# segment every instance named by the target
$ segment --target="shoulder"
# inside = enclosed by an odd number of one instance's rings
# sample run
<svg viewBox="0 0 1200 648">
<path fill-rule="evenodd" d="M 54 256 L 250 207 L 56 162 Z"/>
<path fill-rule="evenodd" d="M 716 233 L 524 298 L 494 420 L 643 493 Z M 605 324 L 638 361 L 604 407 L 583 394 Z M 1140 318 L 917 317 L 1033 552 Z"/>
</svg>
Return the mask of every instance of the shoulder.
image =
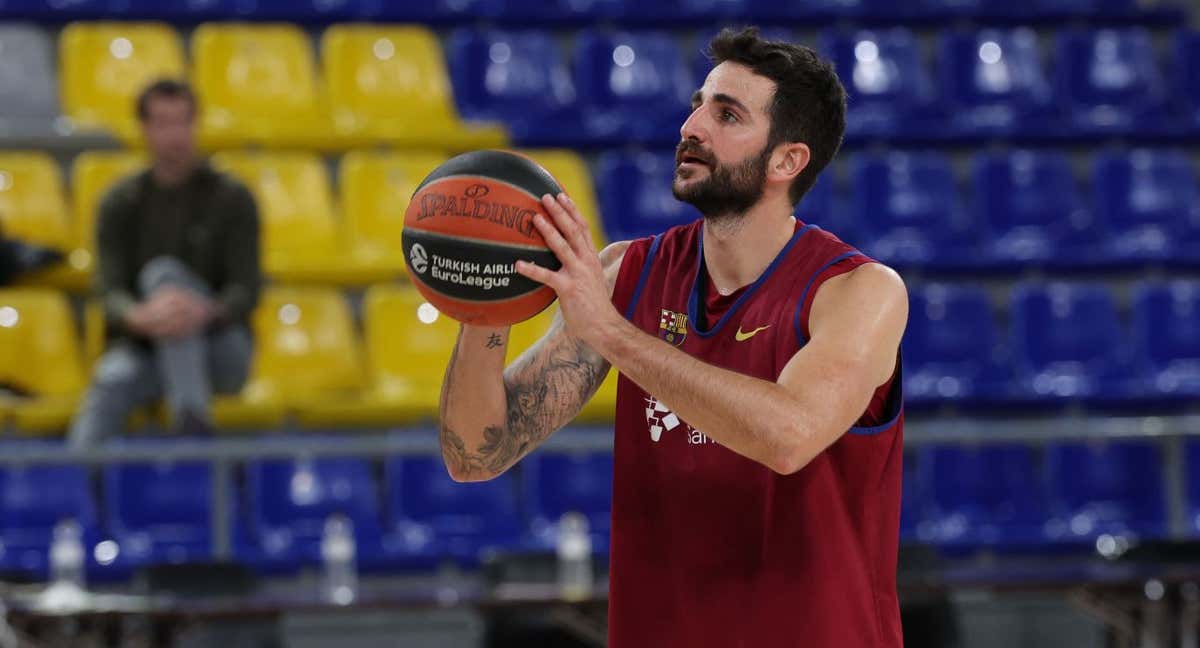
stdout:
<svg viewBox="0 0 1200 648">
<path fill-rule="evenodd" d="M 600 260 L 604 273 L 605 279 L 611 292 L 616 282 L 621 267 L 625 257 L 630 247 L 634 242 L 626 240 L 611 243 L 603 248 L 599 253 Z"/>
<path fill-rule="evenodd" d="M 150 170 L 142 170 L 125 176 L 114 182 L 104 194 L 101 200 L 101 207 L 105 209 L 127 207 L 134 205 L 139 199 L 144 182 Z"/>
<path fill-rule="evenodd" d="M 895 270 L 878 262 L 867 262 L 852 270 L 831 278 L 823 284 L 813 301 L 811 317 L 812 323 L 811 328 L 816 329 L 822 319 L 863 318 L 879 319 L 885 326 L 903 328 L 907 318 L 908 306 L 907 289 L 903 280 Z"/>
</svg>

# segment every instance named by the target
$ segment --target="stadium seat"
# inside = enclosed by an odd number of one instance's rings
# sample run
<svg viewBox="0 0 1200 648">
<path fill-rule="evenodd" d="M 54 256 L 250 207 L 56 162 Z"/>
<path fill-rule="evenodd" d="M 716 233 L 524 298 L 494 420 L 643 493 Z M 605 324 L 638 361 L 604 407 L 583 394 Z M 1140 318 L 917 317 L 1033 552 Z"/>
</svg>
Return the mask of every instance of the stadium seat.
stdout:
<svg viewBox="0 0 1200 648">
<path fill-rule="evenodd" d="M 250 378 L 240 395 L 214 398 L 213 417 L 221 426 L 248 427 L 278 424 L 283 406 L 295 412 L 302 423 L 321 425 L 327 423 L 321 416 L 324 404 L 340 399 L 356 397 L 364 385 L 361 346 L 356 336 L 350 310 L 341 293 L 334 289 L 271 287 L 264 291 L 253 316 L 253 327 L 256 343 Z"/>
<path fill-rule="evenodd" d="M 67 254 L 74 248 L 76 240 L 66 206 L 63 183 L 57 162 L 46 153 L 36 152 L 9 151 L 0 153 L 0 228 L 6 238 L 47 246 Z M 65 279 L 72 272 L 68 264 L 57 264 L 25 278 L 23 283 L 62 285 L 56 279 Z"/>
<path fill-rule="evenodd" d="M 76 245 L 69 258 L 70 267 L 82 273 L 90 273 L 94 268 L 94 257 L 98 210 L 107 192 L 120 180 L 146 168 L 147 160 L 143 155 L 125 151 L 85 151 L 76 156 L 72 163 L 71 178 L 71 187 L 74 206 L 74 234 Z"/>
<path fill-rule="evenodd" d="M 387 532 L 384 538 L 384 550 L 393 558 L 410 565 L 425 565 L 448 560 L 467 566 L 477 565 L 481 553 L 493 549 L 512 549 L 518 547 L 525 524 L 518 505 L 516 480 L 511 470 L 487 482 L 457 483 L 451 479 L 441 458 L 429 456 L 390 457 L 386 462 Z"/>
<path fill-rule="evenodd" d="M 945 134 L 942 122 L 936 119 L 934 88 L 930 75 L 922 61 L 917 41 L 909 29 L 893 28 L 885 31 L 827 32 L 821 36 L 820 47 L 823 54 L 831 59 L 846 88 L 848 105 L 846 135 L 848 140 L 875 138 L 898 140 L 917 140 Z"/>
<path fill-rule="evenodd" d="M 946 101 L 954 134 L 964 136 L 1045 136 L 1052 133 L 1055 126 L 1052 101 L 1052 88 L 1042 69 L 1036 34 L 1028 27 L 1013 30 L 947 31 L 939 39 L 939 72 L 942 94 Z"/>
<path fill-rule="evenodd" d="M 0 14 L 8 16 L 17 16 L 47 21 L 97 18 L 102 17 L 110 11 L 109 0 L 0 0 Z"/>
<path fill-rule="evenodd" d="M 918 406 L 955 402 L 999 401 L 1008 394 L 1010 377 L 1001 360 L 1000 337 L 996 329 L 995 316 L 987 295 L 982 289 L 965 285 L 943 284 L 927 284 L 911 290 L 909 308 L 910 316 L 904 339 L 904 385 L 906 401 L 911 405 Z"/>
<path fill-rule="evenodd" d="M 620 14 L 618 20 L 624 24 L 635 25 L 652 25 L 676 29 L 685 24 L 708 24 L 741 18 L 745 10 L 745 0 L 663 0 L 656 2 L 648 2 L 636 0 L 621 0 Z"/>
<path fill-rule="evenodd" d="M 55 80 L 57 75 L 51 39 L 42 28 L 30 24 L 5 23 L 0 25 L 0 82 L 0 135 L 6 136 L 49 135 L 55 132 L 55 119 L 59 112 Z"/>
<path fill-rule="evenodd" d="M 863 232 L 862 251 L 882 261 L 899 266 L 959 267 L 976 263 L 973 213 L 963 208 L 953 172 L 947 157 L 937 153 L 893 151 L 885 155 L 862 154 L 852 159 L 850 167 L 851 185 L 855 188 L 850 197 L 850 213 Z"/>
<path fill-rule="evenodd" d="M 407 273 L 400 243 L 405 214 L 409 200 L 419 183 L 438 165 L 447 159 L 443 153 L 414 151 L 397 152 L 353 151 L 343 157 L 339 170 L 339 187 L 351 253 L 350 262 L 367 274 L 375 274 L 373 281 L 389 280 Z"/>
<path fill-rule="evenodd" d="M 392 0 L 362 0 L 362 15 L 374 21 L 387 22 L 403 22 L 436 25 L 469 21 L 474 19 L 495 17 L 496 12 L 496 0 L 433 0 L 429 2 L 396 2 Z"/>
<path fill-rule="evenodd" d="M 666 32 L 623 32 L 611 34 L 587 30 L 577 36 L 573 69 L 575 84 L 585 116 L 586 143 L 624 144 L 631 141 L 650 145 L 673 146 L 678 143 L 680 128 L 689 114 L 689 98 L 697 86 L 673 36 Z"/>
<path fill-rule="evenodd" d="M 775 0 L 744 0 L 745 14 L 751 19 L 764 23 L 826 22 L 839 19 L 857 20 L 862 18 L 867 12 L 872 0 L 807 0 L 803 2 L 779 2 Z"/>
<path fill-rule="evenodd" d="M 309 38 L 298 26 L 284 24 L 205 23 L 196 28 L 191 39 L 194 78 L 201 105 L 200 141 L 207 149 L 251 144 L 272 146 L 332 149 L 340 145 L 331 130 L 326 98 L 319 82 Z"/>
<path fill-rule="evenodd" d="M 1044 538 L 1043 525 L 1046 519 L 1045 500 L 1041 476 L 1036 464 L 1033 448 L 1026 444 L 992 444 L 979 446 L 953 445 L 921 447 L 919 463 L 923 483 L 932 485 L 931 511 L 920 528 L 920 539 L 945 547 L 985 547 L 1009 550 L 1034 547 L 1041 544 Z"/>
<path fill-rule="evenodd" d="M 559 149 L 535 149 L 521 151 L 549 171 L 563 189 L 572 199 L 584 218 L 588 220 L 593 242 L 601 249 L 609 242 L 601 223 L 600 205 L 597 200 L 590 169 L 582 156 L 574 151 Z"/>
<path fill-rule="evenodd" d="M 1050 517 L 1046 525 L 1047 536 L 1050 541 L 1070 544 L 1089 543 L 1102 534 L 1107 534 L 1147 539 L 1162 538 L 1166 532 L 1165 500 L 1162 480 L 1164 471 L 1156 444 L 1152 441 L 1132 440 L 1088 443 L 1058 442 L 1049 444 L 1045 450 Z"/>
<path fill-rule="evenodd" d="M 243 4 L 249 4 L 252 10 L 247 12 L 244 8 L 242 13 L 252 13 L 254 20 L 275 20 L 304 23 L 321 23 L 358 18 L 364 10 L 364 0 L 243 0 Z"/>
<path fill-rule="evenodd" d="M 436 421 L 440 392 L 446 365 L 458 335 L 458 323 L 438 313 L 411 284 L 384 284 L 369 287 L 363 302 L 366 383 L 364 392 L 307 404 L 300 414 L 301 420 L 313 425 L 320 424 L 379 428 Z"/>
<path fill-rule="evenodd" d="M 10 420 L 17 431 L 24 434 L 49 434 L 62 432 L 72 416 L 85 385 L 78 334 L 66 296 L 51 289 L 0 289 L 0 384 L 11 388 L 18 396 L 0 398 L 10 413 Z"/>
<path fill-rule="evenodd" d="M 1189 128 L 1193 134 L 1200 133 L 1200 68 L 1189 63 L 1200 59 L 1200 31 L 1180 29 L 1176 32 L 1170 56 L 1174 87 L 1172 94 L 1183 117 L 1185 127 Z"/>
<path fill-rule="evenodd" d="M 1142 11 L 1142 7 L 1153 6 L 1153 3 L 1145 3 L 1134 0 L 1032 0 L 1031 13 L 1038 18 L 1046 20 L 1060 20 L 1079 17 L 1097 18 L 1110 20 L 1120 18 L 1135 18 Z"/>
<path fill-rule="evenodd" d="M 105 466 L 103 474 L 103 499 L 106 527 L 119 549 L 111 568 L 120 572 L 153 565 L 207 562 L 212 559 L 211 527 L 213 474 L 211 465 L 202 461 L 130 463 Z M 138 444 L 146 444 L 147 440 L 138 440 Z"/>
<path fill-rule="evenodd" d="M 1006 152 L 980 152 L 972 158 L 973 208 L 983 222 L 985 233 L 983 237 L 984 257 L 987 264 L 1003 269 L 1020 270 L 1033 264 L 1066 267 L 1085 267 L 1099 259 L 1102 251 L 1100 237 L 1094 229 L 1092 212 L 1086 206 L 1066 155 L 1056 151 L 1017 150 Z"/>
<path fill-rule="evenodd" d="M 582 2 L 575 0 L 484 0 L 477 3 L 484 6 L 480 13 L 494 18 L 499 22 L 516 26 L 544 25 L 553 26 L 593 24 L 598 21 L 615 18 L 621 14 L 623 0 L 586 0 Z"/>
<path fill-rule="evenodd" d="M 1049 402 L 1079 399 L 1091 399 L 1095 404 L 1114 403 L 1132 395 L 1132 374 L 1126 347 L 1122 342 L 1128 338 L 1119 321 L 1115 302 L 1108 288 L 1101 284 L 1053 282 L 1045 284 L 1023 283 L 1013 288 L 1011 302 L 1011 342 L 1019 387 L 1030 398 Z"/>
<path fill-rule="evenodd" d="M 360 268 L 346 261 L 350 255 L 342 222 L 336 215 L 326 167 L 315 153 L 227 152 L 216 153 L 211 159 L 216 168 L 230 173 L 247 185 L 256 198 L 261 226 L 262 267 L 267 274 L 279 280 L 360 285 L 378 277 L 367 268 Z"/>
<path fill-rule="evenodd" d="M 186 70 L 181 42 L 173 28 L 163 23 L 94 22 L 69 24 L 60 36 L 61 92 L 64 113 L 78 129 L 88 131 L 108 131 L 131 145 L 141 143 L 141 137 L 136 110 L 136 98 L 151 82 L 162 78 L 185 79 Z"/>
<path fill-rule="evenodd" d="M 583 513 L 588 519 L 594 554 L 605 555 L 608 549 L 611 518 L 613 459 L 610 452 L 597 452 L 574 454 L 540 452 L 526 458 L 522 463 L 523 491 L 527 510 L 531 519 L 531 541 L 535 547 L 554 547 L 558 522 L 562 515 L 569 512 Z"/>
<path fill-rule="evenodd" d="M 1106 228 L 1109 240 L 1108 255 L 1115 260 L 1129 262 L 1183 260 L 1189 257 L 1200 260 L 1200 193 L 1197 189 L 1196 172 L 1186 154 L 1178 150 L 1135 149 L 1131 151 L 1107 152 L 1095 156 L 1092 179 L 1093 201 L 1100 226 Z"/>
<path fill-rule="evenodd" d="M 549 32 L 534 30 L 506 31 L 462 28 L 454 32 L 447 41 L 447 55 L 458 107 L 468 119 L 501 121 L 505 124 L 515 144 L 521 146 L 563 146 L 586 143 L 587 136 L 570 73 L 561 51 Z"/>
<path fill-rule="evenodd" d="M 0 569 L 42 580 L 49 575 L 49 550 L 56 524 L 72 519 L 81 526 L 84 544 L 86 566 L 89 572 L 96 567 L 92 549 L 99 537 L 96 508 L 86 469 L 80 466 L 44 465 L 0 468 L 0 547 Z"/>
<path fill-rule="evenodd" d="M 926 484 L 921 480 L 923 476 L 918 469 L 918 457 L 916 451 L 911 450 L 903 453 L 903 467 L 900 528 L 899 533 L 901 545 L 918 541 L 918 530 L 924 519 L 928 517 L 929 498 L 925 496 L 928 489 Z"/>
<path fill-rule="evenodd" d="M 301 566 L 318 564 L 320 560 L 320 545 L 326 522 L 333 515 L 343 515 L 353 524 L 358 565 L 369 566 L 380 559 L 381 551 L 380 503 L 378 488 L 368 461 L 357 458 L 320 458 L 292 460 L 259 460 L 248 463 L 245 472 L 249 519 L 248 534 L 250 547 L 241 549 L 246 554 L 241 557 L 267 572 L 292 571 Z"/>
<path fill-rule="evenodd" d="M 1080 136 L 1115 134 L 1159 136 L 1171 133 L 1165 109 L 1166 86 L 1157 64 L 1149 33 L 1141 28 L 1090 30 L 1067 29 L 1057 34 L 1055 95 L 1067 117 L 1069 128 Z"/>
<path fill-rule="evenodd" d="M 1185 402 L 1200 397 L 1200 282 L 1179 280 L 1170 282 L 1142 282 L 1135 287 L 1132 304 L 1133 344 L 1140 373 L 1147 385 L 1153 392 Z"/>
<path fill-rule="evenodd" d="M 1186 489 L 1188 524 L 1191 536 L 1200 536 L 1200 440 L 1191 438 L 1186 441 L 1185 460 L 1187 480 Z"/>
<path fill-rule="evenodd" d="M 675 170 L 675 153 L 667 153 L 607 151 L 598 160 L 596 182 L 600 197 L 605 230 L 610 240 L 617 241 L 635 239 L 660 233 L 673 226 L 687 223 L 699 218 L 699 213 L 691 206 L 678 200 L 672 195 L 671 188 Z"/>
<path fill-rule="evenodd" d="M 175 22 L 180 22 L 229 19 L 237 17 L 240 7 L 246 3 L 242 0 L 121 0 L 129 16 L 140 18 L 160 19 Z"/>
<path fill-rule="evenodd" d="M 335 130 L 343 140 L 352 144 L 374 145 L 382 141 L 392 144 L 441 150 L 498 147 L 506 145 L 508 136 L 499 125 L 463 123 L 455 110 L 452 86 L 445 67 L 440 41 L 433 32 L 422 26 L 335 25 L 326 30 L 322 38 L 323 65 L 330 92 Z"/>
</svg>

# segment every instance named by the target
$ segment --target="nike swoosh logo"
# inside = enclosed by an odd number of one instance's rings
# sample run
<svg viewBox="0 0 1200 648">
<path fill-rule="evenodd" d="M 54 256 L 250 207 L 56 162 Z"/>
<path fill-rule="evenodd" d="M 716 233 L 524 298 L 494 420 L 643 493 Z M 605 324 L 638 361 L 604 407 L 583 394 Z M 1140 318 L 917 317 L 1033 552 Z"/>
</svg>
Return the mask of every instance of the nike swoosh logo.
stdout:
<svg viewBox="0 0 1200 648">
<path fill-rule="evenodd" d="M 739 342 L 744 341 L 752 337 L 758 333 L 770 327 L 770 325 L 766 325 L 754 329 L 748 332 L 743 332 L 740 327 L 740 325 L 735 334 L 735 340 Z"/>
</svg>

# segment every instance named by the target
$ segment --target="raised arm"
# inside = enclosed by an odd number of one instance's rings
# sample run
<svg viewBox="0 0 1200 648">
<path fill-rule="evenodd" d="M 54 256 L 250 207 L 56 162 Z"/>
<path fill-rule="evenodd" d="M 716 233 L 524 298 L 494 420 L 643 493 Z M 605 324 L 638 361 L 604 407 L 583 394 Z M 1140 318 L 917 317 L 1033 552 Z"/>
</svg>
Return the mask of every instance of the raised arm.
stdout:
<svg viewBox="0 0 1200 648">
<path fill-rule="evenodd" d="M 573 420 L 604 379 L 611 365 L 576 336 L 569 335 L 559 312 L 546 335 L 519 356 L 506 370 L 504 366 L 510 328 L 463 325 L 447 368 L 440 399 L 440 441 L 443 458 L 451 477 L 458 481 L 483 481 L 501 474 L 558 429 Z M 628 242 L 611 243 L 600 255 L 610 297 Z"/>
</svg>

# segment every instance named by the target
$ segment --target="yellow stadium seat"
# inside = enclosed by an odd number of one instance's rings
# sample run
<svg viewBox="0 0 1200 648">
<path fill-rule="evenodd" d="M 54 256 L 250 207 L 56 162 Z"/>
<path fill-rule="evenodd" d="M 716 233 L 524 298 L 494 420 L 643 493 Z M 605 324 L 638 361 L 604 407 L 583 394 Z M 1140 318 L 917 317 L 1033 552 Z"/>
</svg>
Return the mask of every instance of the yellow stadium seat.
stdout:
<svg viewBox="0 0 1200 648">
<path fill-rule="evenodd" d="M 400 244 L 405 212 L 415 188 L 426 175 L 447 158 L 444 154 L 428 152 L 391 152 L 353 151 L 344 157 L 340 167 L 340 189 L 344 215 L 355 265 L 367 269 L 375 269 L 385 280 L 407 273 Z"/>
<path fill-rule="evenodd" d="M 338 133 L 356 143 L 365 144 L 382 140 L 404 146 L 443 149 L 468 149 L 504 146 L 507 141 L 506 131 L 497 124 L 472 124 L 461 121 L 456 110 L 440 44 L 435 34 L 423 26 L 335 25 L 326 30 L 322 39 L 323 65 L 328 84 L 334 124 Z"/>
<path fill-rule="evenodd" d="M 67 299 L 56 290 L 32 289 L 0 289 L 0 382 L 29 394 L 30 398 L 11 398 L 3 405 L 9 412 L 9 419 L 19 432 L 33 434 L 55 433 L 64 430 L 73 415 L 85 385 L 85 380 L 76 329 Z"/>
<path fill-rule="evenodd" d="M 599 207 L 590 172 L 586 162 L 579 154 L 569 150 L 553 149 L 538 149 L 521 151 L 542 165 L 558 182 L 579 208 L 584 217 L 588 220 L 593 239 L 599 249 L 608 243 L 601 224 Z"/>
<path fill-rule="evenodd" d="M 0 152 L 0 225 L 7 236 L 27 242 L 49 246 L 68 254 L 75 246 L 76 241 L 67 211 L 62 180 L 57 162 L 44 152 Z M 74 269 L 67 263 L 61 263 L 22 278 L 22 283 L 63 287 L 83 286 L 86 282 L 86 276 L 81 269 Z"/>
<path fill-rule="evenodd" d="M 74 204 L 74 237 L 76 249 L 71 253 L 70 266 L 89 273 L 93 267 L 98 209 L 104 197 L 116 182 L 146 168 L 147 160 L 142 154 L 121 151 L 92 151 L 79 154 L 74 160 L 71 173 Z"/>
<path fill-rule="evenodd" d="M 289 410 L 303 411 L 308 405 L 357 397 L 365 383 L 360 345 L 356 336 L 349 307 L 338 290 L 326 288 L 271 287 L 265 290 L 252 318 L 256 344 L 250 379 L 240 395 L 233 397 L 216 397 L 213 407 L 214 419 L 219 426 L 251 427 L 260 422 L 249 420 L 259 415 L 276 413 L 281 405 Z"/>
<path fill-rule="evenodd" d="M 440 314 L 409 284 L 388 284 L 370 287 L 364 299 L 363 313 L 369 387 L 359 398 L 313 404 L 300 413 L 301 420 L 310 426 L 322 423 L 356 426 L 385 427 L 436 420 L 443 375 L 458 332 L 458 323 Z"/>
<path fill-rule="evenodd" d="M 329 149 L 336 145 L 308 37 L 298 26 L 281 24 L 208 23 L 198 26 L 192 37 L 194 77 L 202 108 L 200 139 L 205 148 L 218 148 L 247 143 Z"/>
<path fill-rule="evenodd" d="M 267 274 L 284 281 L 353 284 L 367 283 L 370 279 L 347 261 L 349 256 L 340 219 L 336 215 L 325 166 L 317 154 L 304 153 L 220 152 L 210 158 L 215 167 L 236 177 L 248 186 L 256 198 L 261 230 L 262 267 Z"/>
<path fill-rule="evenodd" d="M 180 38 L 168 24 L 149 22 L 92 22 L 70 24 L 63 30 L 60 40 L 60 79 L 63 109 L 76 127 L 82 130 L 108 130 L 129 143 L 141 142 L 135 107 L 136 98 L 149 83 L 160 78 L 182 79 L 187 75 Z"/>
</svg>

